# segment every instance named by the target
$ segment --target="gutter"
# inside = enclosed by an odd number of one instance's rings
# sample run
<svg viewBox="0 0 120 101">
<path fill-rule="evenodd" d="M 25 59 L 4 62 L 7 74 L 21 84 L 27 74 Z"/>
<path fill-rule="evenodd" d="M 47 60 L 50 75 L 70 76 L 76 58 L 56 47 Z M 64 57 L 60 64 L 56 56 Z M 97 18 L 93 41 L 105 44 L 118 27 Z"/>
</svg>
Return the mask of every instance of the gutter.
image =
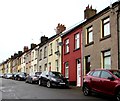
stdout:
<svg viewBox="0 0 120 101">
<path fill-rule="evenodd" d="M 118 70 L 120 70 L 120 1 L 118 1 L 118 5 L 117 18 L 117 28 L 118 40 Z"/>
</svg>

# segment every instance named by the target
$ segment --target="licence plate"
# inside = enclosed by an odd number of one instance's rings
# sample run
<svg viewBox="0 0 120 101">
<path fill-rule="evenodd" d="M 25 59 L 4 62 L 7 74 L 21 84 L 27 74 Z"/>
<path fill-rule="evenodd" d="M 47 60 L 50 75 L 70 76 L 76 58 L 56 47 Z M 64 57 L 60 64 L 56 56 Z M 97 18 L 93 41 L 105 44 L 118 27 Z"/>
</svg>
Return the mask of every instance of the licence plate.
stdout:
<svg viewBox="0 0 120 101">
<path fill-rule="evenodd" d="M 66 84 L 61 82 L 60 82 L 60 84 Z"/>
</svg>

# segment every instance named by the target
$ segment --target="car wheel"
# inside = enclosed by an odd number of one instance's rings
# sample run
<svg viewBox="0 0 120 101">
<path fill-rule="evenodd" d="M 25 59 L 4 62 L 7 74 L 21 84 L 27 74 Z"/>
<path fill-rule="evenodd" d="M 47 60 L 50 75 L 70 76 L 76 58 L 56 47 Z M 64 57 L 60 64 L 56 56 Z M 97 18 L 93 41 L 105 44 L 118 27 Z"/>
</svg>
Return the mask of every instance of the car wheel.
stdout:
<svg viewBox="0 0 120 101">
<path fill-rule="evenodd" d="M 51 82 L 49 81 L 47 81 L 47 87 L 50 88 L 51 86 Z"/>
<path fill-rule="evenodd" d="M 25 83 L 28 83 L 27 79 L 26 81 L 25 79 Z"/>
<path fill-rule="evenodd" d="M 116 95 L 116 100 L 119 101 L 120 101 L 120 91 L 118 91 L 118 93 Z"/>
<path fill-rule="evenodd" d="M 30 82 L 32 85 L 33 82 L 31 78 Z"/>
<path fill-rule="evenodd" d="M 88 86 L 86 85 L 84 85 L 83 88 L 83 92 L 85 96 L 91 95 L 90 94 L 90 90 Z"/>
<path fill-rule="evenodd" d="M 20 81 L 20 78 L 18 78 L 18 81 Z"/>
<path fill-rule="evenodd" d="M 38 81 L 39 86 L 43 85 L 42 84 L 41 80 Z"/>
</svg>

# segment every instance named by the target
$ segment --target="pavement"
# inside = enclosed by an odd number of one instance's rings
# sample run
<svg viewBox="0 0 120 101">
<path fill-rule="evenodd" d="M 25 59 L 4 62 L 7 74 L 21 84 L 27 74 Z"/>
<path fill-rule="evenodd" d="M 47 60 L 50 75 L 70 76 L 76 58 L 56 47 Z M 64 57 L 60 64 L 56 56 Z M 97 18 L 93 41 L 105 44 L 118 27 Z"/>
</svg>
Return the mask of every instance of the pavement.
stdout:
<svg viewBox="0 0 120 101">
<path fill-rule="evenodd" d="M 70 89 L 82 91 L 82 87 L 73 86 L 69 86 Z"/>
</svg>

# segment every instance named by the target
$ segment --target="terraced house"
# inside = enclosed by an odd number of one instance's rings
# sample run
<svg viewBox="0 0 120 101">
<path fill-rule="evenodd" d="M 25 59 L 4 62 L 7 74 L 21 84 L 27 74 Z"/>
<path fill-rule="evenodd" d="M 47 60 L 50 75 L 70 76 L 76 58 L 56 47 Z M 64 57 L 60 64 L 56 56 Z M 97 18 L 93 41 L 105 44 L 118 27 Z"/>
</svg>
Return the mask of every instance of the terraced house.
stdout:
<svg viewBox="0 0 120 101">
<path fill-rule="evenodd" d="M 83 64 L 84 74 L 88 73 L 91 70 L 97 68 L 114 69 L 120 69 L 120 1 L 119 1 L 115 3 L 106 8 L 100 12 L 96 14 L 92 17 L 88 17 L 86 22 L 84 22 L 83 27 L 83 38 L 82 36 L 83 44 Z M 89 12 L 91 9 L 91 7 L 87 7 L 86 10 Z"/>
<path fill-rule="evenodd" d="M 27 61 L 26 64 L 27 62 L 26 66 L 28 70 L 27 74 L 28 72 L 28 74 L 33 73 L 37 71 L 37 60 L 38 50 L 38 46 L 36 44 L 32 43 L 31 45 L 31 49 L 29 49 L 29 50 L 26 61 Z"/>
<path fill-rule="evenodd" d="M 47 56 L 48 52 L 48 45 L 47 40 L 48 42 L 48 37 L 44 36 L 42 36 L 40 40 L 40 43 L 38 45 L 38 49 L 37 62 L 37 71 L 41 71 L 39 72 L 46 70 L 48 70 L 47 66 L 48 62 L 48 54 Z"/>
<path fill-rule="evenodd" d="M 0 74 L 3 74 L 3 63 L 0 63 Z"/>
<path fill-rule="evenodd" d="M 27 71 L 26 68 L 26 55 L 29 50 L 28 46 L 24 46 L 23 51 L 23 53 L 21 57 L 21 72 L 26 72 Z"/>
<path fill-rule="evenodd" d="M 53 71 L 57 71 L 61 72 L 62 70 L 61 62 L 62 50 L 61 41 L 62 43 L 61 33 L 67 28 L 63 25 L 61 24 L 58 24 L 57 28 L 56 26 L 56 35 L 55 35 L 49 39 L 48 44 L 48 60 L 49 70 Z"/>
<path fill-rule="evenodd" d="M 82 39 L 81 41 L 82 36 L 81 38 L 82 34 L 82 29 L 81 27 L 77 28 L 74 28 L 73 26 L 73 28 L 65 32 L 64 33 L 62 36 L 62 44 L 63 42 L 62 49 L 62 73 L 66 76 L 64 77 L 69 78 L 70 85 L 71 84 L 77 86 L 81 86 L 82 81 L 81 81 L 82 79 L 82 75 L 81 77 L 82 71 L 82 55 L 81 57 L 82 53 L 81 55 L 82 45 L 81 43 Z"/>
</svg>

